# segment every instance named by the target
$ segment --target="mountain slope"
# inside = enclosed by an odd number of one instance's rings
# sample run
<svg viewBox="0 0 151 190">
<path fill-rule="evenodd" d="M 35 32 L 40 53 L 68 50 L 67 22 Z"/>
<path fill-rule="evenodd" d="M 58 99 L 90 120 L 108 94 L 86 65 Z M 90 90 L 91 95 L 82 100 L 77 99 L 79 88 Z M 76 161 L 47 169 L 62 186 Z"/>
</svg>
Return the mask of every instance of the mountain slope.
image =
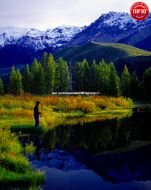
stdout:
<svg viewBox="0 0 151 190">
<path fill-rule="evenodd" d="M 78 33 L 71 41 L 68 45 L 79 45 L 87 43 L 91 41 L 100 42 L 119 42 L 131 45 L 138 47 L 141 45 L 137 42 L 142 41 L 151 36 L 150 30 L 151 28 L 151 13 L 150 16 L 144 21 L 137 22 L 127 13 L 108 12 L 110 13 L 101 15 L 99 19 L 98 19 L 89 26 L 85 28 L 82 32 Z M 143 46 L 142 48 L 147 49 L 149 50 L 147 46 Z"/>
<path fill-rule="evenodd" d="M 139 29 L 136 33 L 133 34 L 128 36 L 128 37 L 123 39 L 118 42 L 123 43 L 131 45 L 131 44 L 142 49 L 150 50 L 151 52 L 151 45 L 150 47 L 151 39 L 151 24 L 149 25 L 144 28 Z"/>
<path fill-rule="evenodd" d="M 71 64 L 72 64 L 78 61 L 82 61 L 85 57 L 91 64 L 94 59 L 98 62 L 102 59 L 105 59 L 105 61 L 109 62 L 113 61 L 120 72 L 123 68 L 124 64 L 128 65 L 131 71 L 132 71 L 136 70 L 139 74 L 141 72 L 140 69 L 144 70 L 146 68 L 150 66 L 151 66 L 151 52 L 143 50 L 127 45 L 115 43 L 101 43 L 91 42 L 93 43 L 89 43 L 82 46 L 74 46 L 61 50 L 60 51 L 55 53 L 55 57 L 58 58 L 58 57 L 62 57 L 66 60 Z"/>
<path fill-rule="evenodd" d="M 131 57 L 142 56 L 151 56 L 151 52 L 139 49 L 128 45 L 116 43 L 104 43 L 93 42 L 80 46 L 74 46 L 66 48 L 55 53 L 56 57 L 62 57 L 72 63 L 77 62 L 75 61 L 80 61 L 85 58 L 86 58 L 91 61 L 93 61 L 93 59 L 96 59 L 98 61 L 102 59 L 103 58 L 109 62 L 111 61 L 115 61 L 121 58 Z"/>
</svg>

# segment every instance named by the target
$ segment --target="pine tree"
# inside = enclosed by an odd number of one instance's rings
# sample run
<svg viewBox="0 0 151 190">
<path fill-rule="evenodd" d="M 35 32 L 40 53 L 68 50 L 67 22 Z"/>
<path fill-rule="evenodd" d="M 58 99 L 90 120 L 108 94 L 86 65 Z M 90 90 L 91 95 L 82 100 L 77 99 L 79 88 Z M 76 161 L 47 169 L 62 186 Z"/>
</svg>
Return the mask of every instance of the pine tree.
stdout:
<svg viewBox="0 0 151 190">
<path fill-rule="evenodd" d="M 45 82 L 45 74 L 43 66 L 40 64 L 39 65 L 39 73 L 38 71 L 39 75 L 38 82 L 37 90 L 37 94 L 45 94 L 46 93 Z"/>
<path fill-rule="evenodd" d="M 32 83 L 32 93 L 37 94 L 38 92 L 39 78 L 39 64 L 37 60 L 35 58 L 34 60 L 31 67 L 32 82 L 31 85 Z"/>
<path fill-rule="evenodd" d="M 38 62 L 35 58 L 34 60 L 31 68 L 32 78 L 32 92 L 35 94 L 45 94 L 46 92 L 45 77 L 45 72 L 42 64 L 38 63 Z"/>
<path fill-rule="evenodd" d="M 55 80 L 56 62 L 55 64 L 54 58 L 52 54 L 49 54 L 47 62 L 46 78 L 45 80 L 46 86 L 46 93 L 50 94 L 54 90 Z"/>
<path fill-rule="evenodd" d="M 130 88 L 131 80 L 131 76 L 128 69 L 126 65 L 125 64 L 121 77 L 121 91 L 122 95 L 128 97 L 130 94 Z"/>
<path fill-rule="evenodd" d="M 80 91 L 88 91 L 90 88 L 90 69 L 88 61 L 85 59 L 81 62 L 79 62 L 74 65 L 73 83 L 73 85 L 75 88 L 75 90 Z"/>
<path fill-rule="evenodd" d="M 22 92 L 22 76 L 19 70 L 19 69 L 16 71 L 14 66 L 13 66 L 11 71 L 10 78 L 9 90 L 10 92 L 11 93 L 15 95 L 20 95 Z"/>
<path fill-rule="evenodd" d="M 17 84 L 16 86 L 17 82 L 17 74 L 14 66 L 12 66 L 12 69 L 10 74 L 10 78 L 9 89 L 10 93 L 15 94 L 17 94 Z"/>
<path fill-rule="evenodd" d="M 32 75 L 30 71 L 29 66 L 27 63 L 24 70 L 23 79 L 23 88 L 25 92 L 32 92 Z"/>
<path fill-rule="evenodd" d="M 44 52 L 43 54 L 40 62 L 44 69 L 45 72 L 47 69 L 48 56 L 47 52 Z"/>
<path fill-rule="evenodd" d="M 90 77 L 88 78 L 90 78 L 89 82 L 90 90 L 93 91 L 98 91 L 98 77 L 97 79 L 98 73 L 98 65 L 97 65 L 95 60 L 94 60 L 91 66 L 90 71 Z"/>
<path fill-rule="evenodd" d="M 67 63 L 61 58 L 59 58 L 58 63 L 56 70 L 56 75 L 55 79 L 56 79 L 55 83 L 55 87 L 58 92 L 60 91 L 60 92 L 64 91 L 68 91 L 70 86 L 70 78 L 69 69 Z"/>
<path fill-rule="evenodd" d="M 72 82 L 73 90 L 76 91 L 81 91 L 81 84 L 82 78 L 81 80 L 80 66 L 81 63 L 77 62 L 76 64 L 75 62 L 73 69 L 74 67 L 73 72 L 73 76 L 72 74 L 73 81 Z"/>
<path fill-rule="evenodd" d="M 4 93 L 4 86 L 3 81 L 0 77 L 0 95 L 3 95 Z"/>
<path fill-rule="evenodd" d="M 97 71 L 98 77 L 97 76 L 98 80 L 98 90 L 99 90 L 101 94 L 106 94 L 108 93 L 109 83 L 109 77 L 110 71 L 109 67 L 105 61 L 103 60 L 99 63 L 98 68 L 98 73 Z"/>
<path fill-rule="evenodd" d="M 23 92 L 22 81 L 22 76 L 19 69 L 17 69 L 16 73 L 17 77 L 16 86 L 16 94 L 19 95 Z"/>
<path fill-rule="evenodd" d="M 32 73 L 37 72 L 39 67 L 39 64 L 36 58 L 35 60 L 34 58 L 31 68 Z"/>
<path fill-rule="evenodd" d="M 120 78 L 119 78 L 114 65 L 112 62 L 109 66 L 110 70 L 109 79 L 109 93 L 108 91 L 109 95 L 115 96 L 119 96 L 120 94 Z"/>
<path fill-rule="evenodd" d="M 90 70 L 88 62 L 86 59 L 84 59 L 81 64 L 81 70 L 83 85 L 82 86 L 82 90 L 87 91 L 89 91 L 89 80 Z"/>
<path fill-rule="evenodd" d="M 135 98 L 140 98 L 142 93 L 142 90 L 141 83 L 138 78 L 135 72 L 133 72 L 131 76 L 130 89 L 130 97 Z"/>
</svg>

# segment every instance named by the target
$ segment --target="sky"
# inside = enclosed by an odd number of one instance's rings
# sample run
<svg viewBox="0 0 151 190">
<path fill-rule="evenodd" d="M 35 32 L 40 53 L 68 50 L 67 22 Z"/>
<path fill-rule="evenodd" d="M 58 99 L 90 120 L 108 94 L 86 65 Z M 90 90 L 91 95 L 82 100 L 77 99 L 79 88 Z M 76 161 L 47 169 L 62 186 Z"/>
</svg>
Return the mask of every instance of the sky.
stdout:
<svg viewBox="0 0 151 190">
<path fill-rule="evenodd" d="M 6 27 L 8 26 L 28 28 L 36 28 L 42 30 L 53 28 L 64 25 L 81 26 L 88 25 L 93 22 L 101 16 L 101 14 L 106 13 L 110 11 L 123 12 L 130 12 L 130 6 L 138 0 L 124 0 L 126 1 L 118 0 L 0 0 L 0 27 Z M 143 0 L 143 2 L 147 3 L 151 11 L 151 0 Z"/>
</svg>

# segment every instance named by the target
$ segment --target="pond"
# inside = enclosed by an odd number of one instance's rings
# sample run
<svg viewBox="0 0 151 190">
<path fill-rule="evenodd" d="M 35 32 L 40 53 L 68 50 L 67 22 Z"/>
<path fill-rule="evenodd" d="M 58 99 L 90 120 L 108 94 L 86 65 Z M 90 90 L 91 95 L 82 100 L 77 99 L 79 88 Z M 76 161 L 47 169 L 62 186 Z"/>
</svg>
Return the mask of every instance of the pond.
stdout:
<svg viewBox="0 0 151 190">
<path fill-rule="evenodd" d="M 123 119 L 111 119 L 102 121 L 98 120 L 91 122 L 78 122 L 75 124 L 61 125 L 50 130 L 44 135 L 42 142 L 42 148 L 38 149 L 39 158 L 31 161 L 34 167 L 38 168 L 46 172 L 46 182 L 43 188 L 46 189 L 73 189 L 90 190 L 88 189 L 126 190 L 151 190 L 151 125 L 151 116 L 150 111 L 135 110 L 135 111 L 131 117 L 127 117 Z"/>
</svg>

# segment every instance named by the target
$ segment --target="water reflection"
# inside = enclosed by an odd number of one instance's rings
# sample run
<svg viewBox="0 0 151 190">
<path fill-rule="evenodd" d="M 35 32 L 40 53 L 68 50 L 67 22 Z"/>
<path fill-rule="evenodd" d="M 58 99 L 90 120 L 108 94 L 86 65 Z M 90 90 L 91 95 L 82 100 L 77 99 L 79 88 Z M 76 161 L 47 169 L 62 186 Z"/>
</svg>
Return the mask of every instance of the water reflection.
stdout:
<svg viewBox="0 0 151 190">
<path fill-rule="evenodd" d="M 124 119 L 116 119 L 101 121 L 98 120 L 94 122 L 73 124 L 66 125 L 62 125 L 48 131 L 45 135 L 43 142 L 45 147 L 50 150 L 57 148 L 65 149 L 69 151 L 82 162 L 92 169 L 100 175 L 107 181 L 114 183 L 121 183 L 130 182 L 134 180 L 141 181 L 151 180 L 151 151 L 150 153 L 151 145 L 151 132 L 150 125 L 151 121 L 150 112 L 135 112 L 130 118 L 128 117 Z"/>
<path fill-rule="evenodd" d="M 100 152 L 109 148 L 113 147 L 118 146 L 118 142 L 121 138 L 122 135 L 122 141 L 128 141 L 129 133 L 129 132 L 128 128 L 120 128 L 120 122 L 122 122 L 116 119 L 115 120 L 98 122 L 92 122 L 85 124 L 81 125 L 81 124 L 72 125 L 68 125 L 68 126 L 64 125 L 58 126 L 58 127 L 48 131 L 44 138 L 44 142 L 45 146 L 49 149 L 53 149 L 57 146 L 62 147 L 60 148 L 77 149 L 82 149 L 87 150 L 94 153 Z"/>
<path fill-rule="evenodd" d="M 44 143 L 45 147 L 51 150 L 57 147 L 72 149 L 82 149 L 92 153 L 99 153 L 106 150 L 111 150 L 125 146 L 134 141 L 151 141 L 150 125 L 151 121 L 150 113 L 134 113 L 132 117 L 123 119 L 116 119 L 101 121 L 98 120 L 94 122 L 84 123 L 79 122 L 78 124 L 62 125 L 48 131 L 45 135 L 44 139 Z"/>
<path fill-rule="evenodd" d="M 114 114 L 111 110 L 111 112 L 104 113 L 104 115 L 102 112 L 100 116 L 100 113 L 94 115 L 90 115 L 86 117 L 86 116 L 83 117 L 79 116 L 81 117 L 68 118 L 64 121 L 64 125 L 73 125 L 78 124 L 82 125 L 87 124 L 91 122 L 100 122 L 108 120 L 118 119 L 118 120 L 120 119 L 127 118 L 131 117 L 133 113 L 132 110 L 126 110 L 123 112 L 122 112 L 118 110 L 117 113 L 115 110 Z"/>
</svg>

